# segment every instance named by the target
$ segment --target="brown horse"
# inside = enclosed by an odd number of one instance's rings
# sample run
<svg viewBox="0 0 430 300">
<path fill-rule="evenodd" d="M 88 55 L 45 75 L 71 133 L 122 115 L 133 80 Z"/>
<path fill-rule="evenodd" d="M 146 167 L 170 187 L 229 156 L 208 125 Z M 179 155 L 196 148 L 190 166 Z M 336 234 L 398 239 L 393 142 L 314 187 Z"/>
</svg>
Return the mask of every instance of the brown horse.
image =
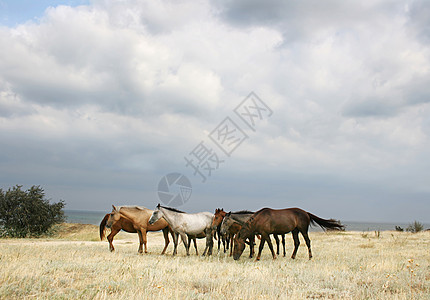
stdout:
<svg viewBox="0 0 430 300">
<path fill-rule="evenodd" d="M 225 236 L 227 241 L 227 250 L 229 247 L 229 243 L 231 242 L 230 252 L 230 256 L 232 256 L 233 243 L 233 239 L 235 235 L 239 232 L 241 228 L 243 223 L 247 221 L 254 213 L 250 211 L 244 210 L 236 212 L 231 212 L 227 213 L 222 209 L 216 209 L 214 216 L 214 219 L 212 223 L 212 227 L 214 228 L 216 227 L 221 229 L 219 231 L 221 236 Z M 250 247 L 250 258 L 252 258 L 254 254 L 255 237 L 251 236 L 246 242 Z M 235 217 L 234 221 L 230 216 L 233 214 Z"/>
<path fill-rule="evenodd" d="M 173 237 L 173 233 L 165 220 L 161 219 L 152 225 L 148 225 L 148 221 L 153 211 L 143 207 L 135 206 L 128 206 L 116 207 L 112 205 L 113 209 L 111 213 L 105 215 L 99 226 L 101 241 L 104 237 L 106 228 L 111 228 L 111 233 L 107 236 L 110 251 L 114 251 L 114 247 L 112 243 L 114 236 L 121 230 L 131 233 L 138 233 L 139 237 L 139 247 L 138 252 L 143 254 L 143 244 L 145 248 L 145 253 L 147 253 L 147 242 L 146 231 L 157 231 L 162 230 L 165 242 L 165 246 L 161 254 L 164 254 L 170 242 L 168 235 L 170 231 Z"/>
<path fill-rule="evenodd" d="M 278 210 L 267 208 L 263 208 L 255 213 L 242 227 L 242 228 L 236 236 L 234 246 L 233 257 L 235 260 L 239 259 L 245 247 L 245 239 L 256 233 L 261 234 L 261 241 L 259 247 L 259 251 L 256 260 L 260 260 L 262 250 L 266 241 L 267 241 L 274 260 L 276 257 L 269 235 L 272 234 L 283 234 L 292 232 L 295 247 L 293 252 L 291 258 L 295 258 L 300 243 L 298 235 L 300 232 L 304 238 L 309 251 L 309 259 L 312 258 L 311 246 L 308 234 L 308 229 L 310 224 L 315 225 L 316 222 L 322 229 L 343 230 L 344 226 L 340 224 L 340 222 L 333 219 L 323 219 L 316 216 L 301 209 L 297 208 L 282 209 Z"/>
</svg>

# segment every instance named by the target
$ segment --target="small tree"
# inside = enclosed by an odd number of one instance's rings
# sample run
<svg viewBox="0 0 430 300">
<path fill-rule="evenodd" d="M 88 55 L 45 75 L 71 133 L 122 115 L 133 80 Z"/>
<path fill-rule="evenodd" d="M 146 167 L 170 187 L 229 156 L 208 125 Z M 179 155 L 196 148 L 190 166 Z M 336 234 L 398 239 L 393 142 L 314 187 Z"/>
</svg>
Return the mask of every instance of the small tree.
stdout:
<svg viewBox="0 0 430 300">
<path fill-rule="evenodd" d="M 406 230 L 409 232 L 416 233 L 422 231 L 424 227 L 423 224 L 417 221 L 415 221 L 409 225 Z"/>
<path fill-rule="evenodd" d="M 63 210 L 65 203 L 61 200 L 56 203 L 50 204 L 49 200 L 45 199 L 45 194 L 43 189 L 39 186 L 33 186 L 24 192 L 21 188 L 22 186 L 17 185 L 9 189 L 5 192 L 0 188 L 0 236 L 20 237 L 39 236 L 49 231 L 53 225 L 63 222 L 65 219 Z"/>
</svg>

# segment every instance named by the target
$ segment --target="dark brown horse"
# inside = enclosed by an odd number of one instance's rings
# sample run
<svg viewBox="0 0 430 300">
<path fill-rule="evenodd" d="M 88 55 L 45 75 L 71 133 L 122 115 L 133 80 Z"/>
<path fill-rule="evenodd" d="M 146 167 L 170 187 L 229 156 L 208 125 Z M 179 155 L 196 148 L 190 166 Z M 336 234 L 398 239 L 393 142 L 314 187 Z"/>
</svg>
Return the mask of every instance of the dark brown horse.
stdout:
<svg viewBox="0 0 430 300">
<path fill-rule="evenodd" d="M 105 235 L 105 229 L 110 227 L 111 231 L 107 238 L 109 244 L 109 248 L 111 252 L 115 250 L 113 243 L 114 236 L 119 232 L 123 230 L 129 233 L 138 233 L 139 239 L 139 247 L 138 252 L 143 253 L 143 244 L 145 247 L 145 254 L 147 251 L 146 240 L 146 231 L 155 231 L 162 230 L 165 242 L 165 246 L 161 254 L 164 254 L 170 242 L 168 237 L 169 231 L 173 237 L 173 233 L 165 220 L 161 220 L 153 225 L 148 225 L 147 222 L 153 210 L 149 210 L 143 207 L 132 206 L 128 207 L 116 207 L 112 205 L 113 209 L 111 213 L 106 214 L 99 226 L 100 235 L 100 239 L 103 240 Z M 125 210 L 127 211 L 126 215 L 119 212 Z"/>
<path fill-rule="evenodd" d="M 276 257 L 269 235 L 272 234 L 283 234 L 292 232 L 295 247 L 293 252 L 291 258 L 295 258 L 300 243 L 298 234 L 301 233 L 305 240 L 309 253 L 309 259 L 312 258 L 311 246 L 308 234 L 308 229 L 310 224 L 315 225 L 316 222 L 322 229 L 343 230 L 344 226 L 340 224 L 340 222 L 333 219 L 323 219 L 316 216 L 301 209 L 297 208 L 281 209 L 277 210 L 268 208 L 263 208 L 255 213 L 242 227 L 235 239 L 233 257 L 235 260 L 239 259 L 245 247 L 245 239 L 254 234 L 261 234 L 261 241 L 259 247 L 259 251 L 256 260 L 260 259 L 264 244 L 267 241 L 274 260 Z"/>
</svg>

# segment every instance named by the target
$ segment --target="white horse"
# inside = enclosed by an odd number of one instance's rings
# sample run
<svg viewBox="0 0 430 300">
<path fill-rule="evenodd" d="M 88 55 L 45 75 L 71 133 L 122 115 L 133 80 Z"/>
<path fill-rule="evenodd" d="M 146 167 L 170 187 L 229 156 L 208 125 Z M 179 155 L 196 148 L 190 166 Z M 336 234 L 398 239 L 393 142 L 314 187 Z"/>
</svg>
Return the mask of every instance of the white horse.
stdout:
<svg viewBox="0 0 430 300">
<path fill-rule="evenodd" d="M 187 240 L 187 236 L 192 237 L 196 237 L 204 233 L 206 237 L 206 247 L 203 256 L 204 256 L 208 250 L 208 255 L 212 255 L 213 241 L 213 234 L 212 223 L 214 215 L 209 212 L 202 212 L 193 214 L 189 214 L 170 207 L 164 207 L 158 204 L 157 209 L 153 213 L 148 223 L 152 224 L 164 217 L 167 222 L 175 233 L 174 238 L 174 248 L 173 255 L 177 255 L 178 235 L 180 235 L 185 247 L 187 255 L 189 255 L 189 248 L 190 246 Z"/>
</svg>

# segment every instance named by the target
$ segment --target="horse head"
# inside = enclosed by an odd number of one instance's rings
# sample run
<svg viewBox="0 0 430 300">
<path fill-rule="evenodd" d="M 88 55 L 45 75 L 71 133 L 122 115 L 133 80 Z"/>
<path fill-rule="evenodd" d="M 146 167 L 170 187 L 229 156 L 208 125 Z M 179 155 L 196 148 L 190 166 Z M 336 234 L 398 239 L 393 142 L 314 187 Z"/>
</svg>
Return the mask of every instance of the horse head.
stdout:
<svg viewBox="0 0 430 300">
<path fill-rule="evenodd" d="M 238 260 L 243 252 L 245 247 L 245 240 L 251 236 L 251 232 L 249 227 L 247 223 L 245 223 L 242 227 L 238 234 L 236 236 L 234 240 L 233 256 L 234 260 Z"/>
<path fill-rule="evenodd" d="M 245 239 L 241 238 L 238 236 L 237 235 L 234 239 L 233 256 L 234 260 L 238 260 L 242 254 L 245 248 Z"/>
<path fill-rule="evenodd" d="M 220 225 L 224 218 L 226 214 L 222 207 L 221 209 L 217 208 L 215 212 L 214 217 L 212 222 L 212 226 L 214 229 Z"/>
<path fill-rule="evenodd" d="M 121 217 L 121 215 L 118 209 L 113 205 L 112 206 L 112 211 L 109 215 L 108 219 L 106 223 L 106 227 L 109 228 L 110 228 L 114 225 L 113 224 L 119 221 Z"/>
<path fill-rule="evenodd" d="M 159 203 L 157 206 L 157 210 L 154 211 L 151 216 L 148 222 L 151 225 L 155 223 L 157 221 L 163 217 L 163 214 L 161 210 L 160 209 L 161 205 Z"/>
</svg>

